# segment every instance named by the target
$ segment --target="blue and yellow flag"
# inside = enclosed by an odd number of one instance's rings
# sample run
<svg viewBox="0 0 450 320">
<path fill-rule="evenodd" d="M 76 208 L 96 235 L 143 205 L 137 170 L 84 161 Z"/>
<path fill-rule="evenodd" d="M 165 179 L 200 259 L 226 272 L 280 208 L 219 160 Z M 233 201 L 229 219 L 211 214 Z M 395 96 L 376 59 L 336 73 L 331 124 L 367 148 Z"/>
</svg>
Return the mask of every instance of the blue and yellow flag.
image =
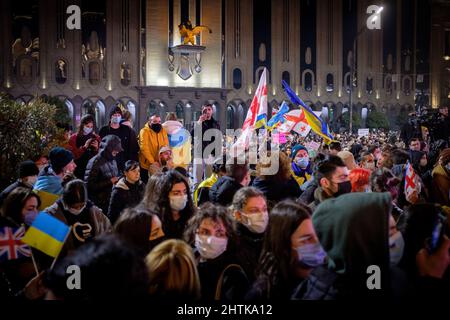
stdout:
<svg viewBox="0 0 450 320">
<path fill-rule="evenodd" d="M 333 137 L 329 131 L 328 125 L 318 116 L 314 113 L 312 109 L 303 102 L 292 90 L 286 82 L 282 79 L 282 84 L 284 88 L 287 95 L 292 103 L 299 106 L 304 112 L 307 121 L 313 131 L 324 139 L 325 143 L 327 144 L 332 143 Z"/>
<path fill-rule="evenodd" d="M 271 130 L 275 129 L 277 126 L 285 121 L 284 115 L 289 112 L 289 107 L 285 101 L 284 100 L 279 110 L 269 121 L 267 125 L 270 131 Z"/>
<path fill-rule="evenodd" d="M 70 231 L 70 227 L 59 220 L 44 212 L 41 212 L 35 219 L 23 238 L 21 241 L 39 250 L 52 257 L 56 258 L 62 249 L 66 239 Z"/>
</svg>

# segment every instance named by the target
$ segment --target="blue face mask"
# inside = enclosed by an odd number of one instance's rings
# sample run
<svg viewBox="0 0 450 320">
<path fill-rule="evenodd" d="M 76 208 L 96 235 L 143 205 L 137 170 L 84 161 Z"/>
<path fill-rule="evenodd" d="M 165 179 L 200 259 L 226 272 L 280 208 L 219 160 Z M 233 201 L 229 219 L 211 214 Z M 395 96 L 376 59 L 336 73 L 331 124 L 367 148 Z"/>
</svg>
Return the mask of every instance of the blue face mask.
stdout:
<svg viewBox="0 0 450 320">
<path fill-rule="evenodd" d="M 307 244 L 297 247 L 297 251 L 299 262 L 302 266 L 309 268 L 314 268 L 319 266 L 325 264 L 326 257 L 326 253 L 323 249 L 319 242 L 314 244 Z"/>
<path fill-rule="evenodd" d="M 24 222 L 27 226 L 31 226 L 35 219 L 39 213 L 40 212 L 31 211 L 29 211 L 25 213 L 24 218 Z"/>
<path fill-rule="evenodd" d="M 299 167 L 304 168 L 306 168 L 309 164 L 309 159 L 307 158 L 299 158 L 296 163 Z"/>
<path fill-rule="evenodd" d="M 121 116 L 115 116 L 111 118 L 111 122 L 117 124 L 119 124 L 121 121 Z"/>
</svg>

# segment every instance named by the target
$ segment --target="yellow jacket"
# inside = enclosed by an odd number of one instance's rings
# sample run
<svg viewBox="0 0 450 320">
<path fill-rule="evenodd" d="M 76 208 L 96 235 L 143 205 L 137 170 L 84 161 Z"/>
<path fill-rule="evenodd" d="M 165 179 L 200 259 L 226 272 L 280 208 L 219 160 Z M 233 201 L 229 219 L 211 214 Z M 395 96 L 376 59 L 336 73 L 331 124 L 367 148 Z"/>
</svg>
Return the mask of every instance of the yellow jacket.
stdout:
<svg viewBox="0 0 450 320">
<path fill-rule="evenodd" d="M 164 146 L 169 146 L 169 142 L 168 138 L 167 133 L 163 127 L 159 133 L 154 132 L 149 126 L 147 122 L 144 127 L 140 130 L 139 139 L 139 144 L 140 148 L 139 159 L 140 166 L 144 169 L 148 170 L 151 164 L 155 162 L 159 162 L 159 150 Z"/>
</svg>

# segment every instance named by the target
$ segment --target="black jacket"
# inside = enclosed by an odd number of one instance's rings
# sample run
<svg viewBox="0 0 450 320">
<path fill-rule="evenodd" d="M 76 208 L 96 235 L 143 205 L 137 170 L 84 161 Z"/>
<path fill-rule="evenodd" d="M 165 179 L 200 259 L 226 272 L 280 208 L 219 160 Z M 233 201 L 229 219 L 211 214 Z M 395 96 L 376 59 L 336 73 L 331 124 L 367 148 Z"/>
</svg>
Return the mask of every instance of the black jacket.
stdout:
<svg viewBox="0 0 450 320">
<path fill-rule="evenodd" d="M 198 270 L 201 286 L 201 297 L 202 301 L 211 301 L 215 300 L 215 295 L 220 277 L 225 268 L 231 264 L 238 264 L 236 258 L 227 252 L 227 251 L 215 259 L 203 261 L 198 264 Z M 234 267 L 230 267 L 224 274 L 222 285 L 221 296 L 220 301 L 237 301 L 242 300 L 249 287 L 247 278 L 240 268 Z"/>
<path fill-rule="evenodd" d="M 113 185 L 111 181 L 111 177 L 119 177 L 119 172 L 116 161 L 111 154 L 115 147 L 120 142 L 117 136 L 111 135 L 103 140 L 102 141 L 99 154 L 92 158 L 88 163 L 85 174 L 85 180 L 87 184 L 89 198 L 96 205 L 106 214 L 108 210 Z"/>
<path fill-rule="evenodd" d="M 209 201 L 225 206 L 231 205 L 234 195 L 239 189 L 243 187 L 241 184 L 236 182 L 235 179 L 228 176 L 223 176 L 213 185 L 209 191 Z"/>
<path fill-rule="evenodd" d="M 203 139 L 203 136 L 207 130 L 212 129 L 216 129 L 220 130 L 220 126 L 218 122 L 213 118 L 209 119 L 211 120 L 206 120 L 202 122 L 201 129 L 201 142 L 200 144 L 195 135 L 196 131 L 195 127 L 197 129 L 199 125 L 196 123 L 194 127 L 195 128 L 191 130 L 191 136 L 193 137 L 192 142 L 193 140 L 195 152 L 200 152 L 199 148 L 201 148 L 201 152 L 201 153 L 203 157 L 203 152 L 208 145 L 214 143 L 215 143 L 215 137 L 212 137 L 211 141 L 205 141 L 205 139 Z M 222 147 L 222 143 L 221 141 L 217 143 L 220 143 L 220 147 Z M 215 152 L 213 150 L 212 155 L 215 156 Z"/>
<path fill-rule="evenodd" d="M 264 236 L 264 233 L 259 234 L 252 232 L 246 227 L 239 222 L 237 225 L 237 239 L 238 239 L 236 255 L 239 263 L 244 270 L 248 278 L 251 283 L 255 280 L 256 276 L 255 272 L 257 268 L 262 248 Z"/>
<path fill-rule="evenodd" d="M 110 125 L 105 126 L 100 129 L 99 134 L 102 139 L 106 136 L 111 134 L 116 136 L 120 138 L 122 147 L 124 151 L 119 153 L 116 158 L 117 164 L 120 171 L 123 171 L 124 167 L 126 161 L 131 160 L 139 161 L 138 160 L 139 147 L 136 132 L 131 128 L 126 125 L 121 124 L 118 129 L 114 129 L 110 127 Z"/>
<path fill-rule="evenodd" d="M 286 181 L 281 181 L 265 180 L 258 177 L 253 181 L 252 186 L 263 192 L 265 196 L 271 207 L 278 202 L 288 198 L 298 198 L 301 192 L 298 183 L 292 177 Z"/>
<path fill-rule="evenodd" d="M 108 217 L 113 225 L 116 222 L 120 215 L 123 210 L 128 207 L 133 207 L 137 205 L 142 199 L 144 195 L 145 189 L 145 184 L 141 181 L 134 184 L 129 183 L 126 178 L 122 178 L 113 188 L 110 201 L 108 213 Z"/>
</svg>

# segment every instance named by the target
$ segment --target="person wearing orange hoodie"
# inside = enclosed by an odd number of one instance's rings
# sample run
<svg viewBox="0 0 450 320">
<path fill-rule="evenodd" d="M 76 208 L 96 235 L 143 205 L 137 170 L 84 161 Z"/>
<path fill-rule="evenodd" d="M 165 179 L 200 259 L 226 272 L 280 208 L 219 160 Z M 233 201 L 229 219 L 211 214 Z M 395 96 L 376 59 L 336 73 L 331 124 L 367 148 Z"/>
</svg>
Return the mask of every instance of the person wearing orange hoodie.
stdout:
<svg viewBox="0 0 450 320">
<path fill-rule="evenodd" d="M 140 130 L 139 139 L 140 152 L 139 155 L 139 161 L 141 168 L 141 180 L 146 183 L 148 181 L 149 171 L 149 167 L 160 167 L 159 158 L 159 152 L 162 147 L 170 145 L 169 144 L 168 136 L 166 130 L 162 127 L 161 122 L 161 118 L 158 114 L 153 114 L 149 119 L 148 123 Z"/>
</svg>

